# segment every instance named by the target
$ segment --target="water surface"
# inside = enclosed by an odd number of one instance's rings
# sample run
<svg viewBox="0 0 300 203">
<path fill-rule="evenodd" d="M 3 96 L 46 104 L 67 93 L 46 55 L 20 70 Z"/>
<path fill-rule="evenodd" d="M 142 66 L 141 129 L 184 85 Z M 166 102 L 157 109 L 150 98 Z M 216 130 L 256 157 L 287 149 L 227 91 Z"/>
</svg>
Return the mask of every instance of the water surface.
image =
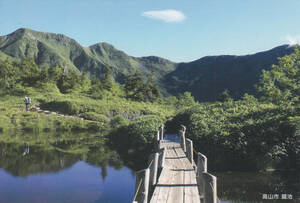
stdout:
<svg viewBox="0 0 300 203">
<path fill-rule="evenodd" d="M 131 202 L 134 195 L 135 179 L 135 175 L 133 171 L 125 166 L 117 153 L 109 148 L 103 138 L 96 136 L 77 134 L 79 135 L 56 135 L 56 139 L 49 137 L 54 135 L 31 135 L 36 136 L 34 140 L 27 139 L 25 135 L 22 140 L 18 135 L 6 142 L 0 139 L 0 202 L 3 203 L 55 203 L 64 202 L 110 203 L 114 203 Z"/>
<path fill-rule="evenodd" d="M 133 151 L 130 149 L 114 150 L 112 146 L 108 144 L 104 138 L 96 134 L 67 134 L 26 134 L 10 135 L 0 134 L 0 203 L 7 203 L 107 203 L 131 203 L 134 195 L 135 183 L 135 175 L 134 171 L 141 168 L 140 158 L 135 158 L 134 153 L 125 153 Z M 223 203 L 248 202 L 276 202 L 273 200 L 262 200 L 262 194 L 293 194 L 293 200 L 281 200 L 277 202 L 297 202 L 296 198 L 299 197 L 300 180 L 298 172 L 283 172 L 264 173 L 252 172 L 210 172 L 217 177 L 218 197 Z M 140 153 L 138 157 L 143 156 L 148 156 Z"/>
</svg>

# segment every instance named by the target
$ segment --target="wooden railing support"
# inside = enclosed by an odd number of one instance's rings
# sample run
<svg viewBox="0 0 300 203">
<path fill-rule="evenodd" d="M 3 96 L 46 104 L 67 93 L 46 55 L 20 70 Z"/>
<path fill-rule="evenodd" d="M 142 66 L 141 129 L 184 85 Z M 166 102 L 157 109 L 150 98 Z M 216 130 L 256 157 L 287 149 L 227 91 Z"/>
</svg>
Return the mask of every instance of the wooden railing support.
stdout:
<svg viewBox="0 0 300 203">
<path fill-rule="evenodd" d="M 152 162 L 150 164 L 150 186 L 154 186 L 155 185 L 157 181 L 158 167 L 159 153 L 154 153 L 152 156 Z"/>
<path fill-rule="evenodd" d="M 197 163 L 197 167 L 198 171 L 197 169 L 197 174 L 200 173 L 207 172 L 207 157 L 199 152 L 198 151 Z"/>
<path fill-rule="evenodd" d="M 192 140 L 188 139 L 186 139 L 186 155 L 189 160 L 193 166 L 193 144 Z"/>
<path fill-rule="evenodd" d="M 154 146 L 156 151 L 158 151 L 160 148 L 160 132 L 161 131 L 157 130 L 156 139 L 155 138 L 154 145 L 156 146 Z"/>
<path fill-rule="evenodd" d="M 160 140 L 164 140 L 164 125 L 161 125 L 159 131 L 160 129 Z"/>
<path fill-rule="evenodd" d="M 198 153 L 197 162 L 197 173 L 196 173 L 198 189 L 199 191 L 200 199 L 203 199 L 204 201 L 205 193 L 205 182 L 202 174 L 207 172 L 207 157 L 204 155 L 200 153 Z"/>
<path fill-rule="evenodd" d="M 158 130 L 156 136 L 156 141 L 158 141 L 159 143 L 160 137 L 160 130 Z"/>
<path fill-rule="evenodd" d="M 143 203 L 148 203 L 148 198 L 149 188 L 149 184 L 150 176 L 149 178 L 150 174 L 150 169 L 148 168 L 146 169 L 145 170 L 144 189 L 143 195 L 144 199 Z"/>
<path fill-rule="evenodd" d="M 180 142 L 181 148 L 182 148 L 185 153 L 186 151 L 186 142 L 185 135 L 185 131 L 181 130 L 179 131 L 180 137 Z"/>
<path fill-rule="evenodd" d="M 181 142 L 180 143 L 182 148 L 185 153 L 186 151 L 186 141 L 185 137 L 186 127 L 183 125 L 181 125 L 182 129 L 179 134 L 180 134 L 180 140 Z"/>
<path fill-rule="evenodd" d="M 204 203 L 217 203 L 217 178 L 214 176 L 208 173 L 204 172 L 202 175 L 203 178 L 205 183 L 204 201 Z"/>
<path fill-rule="evenodd" d="M 186 127 L 183 125 L 181 125 L 183 131 L 185 132 L 186 131 Z"/>
<path fill-rule="evenodd" d="M 149 183 L 150 169 L 148 168 L 137 172 L 136 175 L 136 179 L 135 196 L 133 202 L 134 203 L 136 202 L 141 203 L 147 203 L 148 201 Z"/>
<path fill-rule="evenodd" d="M 165 165 L 166 150 L 166 148 L 163 148 L 162 151 L 159 162 L 159 168 L 163 168 Z"/>
</svg>

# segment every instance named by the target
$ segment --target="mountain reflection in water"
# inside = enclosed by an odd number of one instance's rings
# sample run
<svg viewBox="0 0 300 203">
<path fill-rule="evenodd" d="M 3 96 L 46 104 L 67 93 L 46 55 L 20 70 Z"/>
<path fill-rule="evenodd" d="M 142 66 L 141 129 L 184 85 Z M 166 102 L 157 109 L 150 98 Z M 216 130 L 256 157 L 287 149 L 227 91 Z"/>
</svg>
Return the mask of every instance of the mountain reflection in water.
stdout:
<svg viewBox="0 0 300 203">
<path fill-rule="evenodd" d="M 134 171 L 145 167 L 148 155 L 147 152 L 142 152 L 126 148 L 123 143 L 118 142 L 116 145 L 108 144 L 107 140 L 99 135 L 95 134 L 83 134 L 85 133 L 71 134 L 20 134 L 14 135 L 0 134 L 0 203 L 38 203 L 42 202 L 49 203 L 67 202 L 78 203 L 84 202 L 93 203 L 128 203 L 132 201 L 134 195 L 135 183 L 135 175 Z M 263 202 L 262 197 L 263 194 L 293 194 L 293 200 L 283 201 L 278 202 L 297 202 L 296 198 L 299 198 L 299 172 L 274 173 L 240 172 L 223 173 L 221 172 L 212 173 L 217 176 L 218 194 L 219 199 L 226 203 L 241 202 Z"/>
<path fill-rule="evenodd" d="M 106 202 L 104 203 L 130 202 L 134 194 L 135 178 L 134 172 L 130 169 L 124 166 L 117 152 L 109 148 L 104 138 L 95 134 L 54 134 L 10 135 L 0 134 L 0 202 L 7 202 L 11 203 L 18 202 L 95 202 Z"/>
</svg>

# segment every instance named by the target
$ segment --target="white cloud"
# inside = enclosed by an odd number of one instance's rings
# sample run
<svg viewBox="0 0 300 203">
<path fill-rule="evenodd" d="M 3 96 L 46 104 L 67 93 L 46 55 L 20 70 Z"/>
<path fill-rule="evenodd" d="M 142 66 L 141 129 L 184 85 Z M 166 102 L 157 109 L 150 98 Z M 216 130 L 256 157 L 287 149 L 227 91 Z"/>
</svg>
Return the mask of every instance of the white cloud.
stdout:
<svg viewBox="0 0 300 203">
<path fill-rule="evenodd" d="M 298 44 L 300 44 L 300 35 L 295 36 L 287 35 L 285 39 L 286 39 L 289 45 L 292 46 Z"/>
<path fill-rule="evenodd" d="M 181 22 L 185 20 L 186 18 L 186 16 L 180 11 L 169 9 L 167 10 L 156 10 L 143 12 L 142 15 L 143 16 L 154 19 L 162 20 L 169 23 L 172 22 Z"/>
</svg>

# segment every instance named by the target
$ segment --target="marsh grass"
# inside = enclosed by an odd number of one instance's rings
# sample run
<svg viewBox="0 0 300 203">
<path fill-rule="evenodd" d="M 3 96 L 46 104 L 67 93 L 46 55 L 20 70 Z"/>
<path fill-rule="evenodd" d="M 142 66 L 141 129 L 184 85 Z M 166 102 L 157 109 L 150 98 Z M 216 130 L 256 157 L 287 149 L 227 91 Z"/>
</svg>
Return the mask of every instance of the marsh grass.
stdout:
<svg viewBox="0 0 300 203">
<path fill-rule="evenodd" d="M 107 94 L 103 99 L 94 99 L 83 93 L 75 92 L 68 94 L 61 94 L 54 84 L 46 83 L 38 88 L 22 87 L 27 94 L 19 95 L 3 95 L 0 99 L 0 132 L 13 131 L 35 132 L 72 131 L 98 131 L 109 132 L 111 128 L 110 121 L 121 116 L 125 121 L 120 121 L 119 126 L 124 124 L 129 121 L 134 120 L 145 115 L 156 115 L 161 117 L 164 119 L 170 118 L 175 112 L 172 107 L 161 103 L 137 102 L 114 96 Z M 49 114 L 33 112 L 25 112 L 25 106 L 23 101 L 25 95 L 33 99 L 30 107 L 40 107 L 44 110 L 49 110 L 60 114 Z M 83 118 L 84 120 L 78 119 Z"/>
</svg>

